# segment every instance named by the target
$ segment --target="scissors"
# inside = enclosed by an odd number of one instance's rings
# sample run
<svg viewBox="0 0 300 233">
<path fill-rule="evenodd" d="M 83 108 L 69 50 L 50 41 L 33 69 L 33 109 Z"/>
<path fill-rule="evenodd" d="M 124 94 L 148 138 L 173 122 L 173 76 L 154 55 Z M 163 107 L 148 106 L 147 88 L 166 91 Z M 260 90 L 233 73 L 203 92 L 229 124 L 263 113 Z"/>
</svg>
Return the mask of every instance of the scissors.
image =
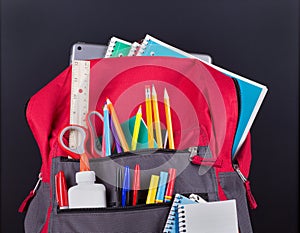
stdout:
<svg viewBox="0 0 300 233">
<path fill-rule="evenodd" d="M 91 117 L 94 115 L 100 118 L 103 122 L 103 118 L 100 113 L 96 111 L 91 111 L 87 116 L 87 122 L 88 130 L 83 127 L 78 125 L 69 125 L 62 129 L 60 133 L 58 138 L 59 144 L 64 151 L 73 158 L 76 159 L 80 159 L 82 154 L 86 154 L 88 158 L 92 158 L 103 157 L 101 149 L 101 144 L 96 133 L 96 130 L 94 125 L 93 125 Z M 79 142 L 78 140 L 77 145 L 75 148 L 71 148 L 65 144 L 64 140 L 64 136 L 67 131 L 76 131 L 79 135 Z M 89 155 L 87 148 L 87 144 L 89 140 L 90 142 L 91 153 Z M 91 136 L 90 140 L 87 139 L 89 139 L 89 135 Z"/>
</svg>

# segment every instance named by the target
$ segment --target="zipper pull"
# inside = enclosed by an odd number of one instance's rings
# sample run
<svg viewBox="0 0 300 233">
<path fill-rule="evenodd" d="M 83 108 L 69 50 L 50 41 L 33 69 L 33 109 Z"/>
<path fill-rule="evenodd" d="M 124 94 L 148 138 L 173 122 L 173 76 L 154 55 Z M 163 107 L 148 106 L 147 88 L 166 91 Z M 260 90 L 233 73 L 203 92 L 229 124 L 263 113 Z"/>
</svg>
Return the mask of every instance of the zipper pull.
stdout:
<svg viewBox="0 0 300 233">
<path fill-rule="evenodd" d="M 192 163 L 193 160 L 195 155 L 196 156 L 198 153 L 198 147 L 189 147 L 188 150 L 190 153 L 190 154 L 189 158 Z"/>
<path fill-rule="evenodd" d="M 246 194 L 249 204 L 249 205 L 251 209 L 255 209 L 257 208 L 257 204 L 255 199 L 251 191 L 250 182 L 242 173 L 239 168 L 238 164 L 233 164 L 233 167 L 234 169 L 237 173 L 243 182 L 246 190 Z"/>
<path fill-rule="evenodd" d="M 38 180 L 36 183 L 36 184 L 33 190 L 31 190 L 27 197 L 24 200 L 20 206 L 18 210 L 18 212 L 23 213 L 26 209 L 29 203 L 35 195 L 35 193 L 39 185 L 42 180 L 42 175 L 43 174 L 39 173 Z"/>
</svg>

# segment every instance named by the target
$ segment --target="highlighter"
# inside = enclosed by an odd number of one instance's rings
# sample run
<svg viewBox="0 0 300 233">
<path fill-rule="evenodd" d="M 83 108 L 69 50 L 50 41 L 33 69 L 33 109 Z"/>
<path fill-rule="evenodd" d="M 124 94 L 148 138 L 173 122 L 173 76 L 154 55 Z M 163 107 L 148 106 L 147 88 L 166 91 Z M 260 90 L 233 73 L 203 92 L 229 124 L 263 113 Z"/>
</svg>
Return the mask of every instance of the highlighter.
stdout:
<svg viewBox="0 0 300 233">
<path fill-rule="evenodd" d="M 160 176 L 159 181 L 158 189 L 156 197 L 155 203 L 163 203 L 164 201 L 164 197 L 167 183 L 168 173 L 166 172 L 160 172 Z"/>
<path fill-rule="evenodd" d="M 155 203 L 155 199 L 158 185 L 159 180 L 159 176 L 155 175 L 152 175 L 151 177 L 148 193 L 146 201 L 146 204 L 153 204 Z"/>
<path fill-rule="evenodd" d="M 171 202 L 174 190 L 175 181 L 176 175 L 176 169 L 172 168 L 170 168 L 168 172 L 169 174 L 169 178 L 167 188 L 166 190 L 164 202 L 169 203 L 167 202 Z"/>
</svg>

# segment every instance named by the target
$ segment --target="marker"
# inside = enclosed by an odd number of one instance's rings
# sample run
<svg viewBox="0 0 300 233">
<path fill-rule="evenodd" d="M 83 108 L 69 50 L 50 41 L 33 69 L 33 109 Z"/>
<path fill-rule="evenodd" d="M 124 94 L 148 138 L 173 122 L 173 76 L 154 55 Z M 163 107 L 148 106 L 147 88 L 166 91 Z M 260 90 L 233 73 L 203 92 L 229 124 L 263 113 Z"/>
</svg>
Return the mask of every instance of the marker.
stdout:
<svg viewBox="0 0 300 233">
<path fill-rule="evenodd" d="M 125 169 L 124 173 L 124 177 L 122 191 L 122 207 L 124 207 L 129 204 L 129 200 L 130 184 L 130 173 L 129 166 L 126 166 Z"/>
<path fill-rule="evenodd" d="M 141 106 L 140 104 L 138 111 L 136 115 L 134 127 L 132 141 L 131 148 L 132 150 L 136 150 L 137 144 L 139 133 L 141 120 L 142 116 L 142 111 Z"/>
<path fill-rule="evenodd" d="M 56 195 L 56 199 L 59 207 L 60 209 L 64 209 L 68 208 L 68 195 L 66 181 L 65 176 L 63 171 L 59 171 L 55 176 Z"/>
<path fill-rule="evenodd" d="M 124 151 L 125 152 L 129 151 L 128 145 L 123 132 L 120 124 L 116 113 L 114 108 L 110 100 L 107 97 L 107 106 L 111 115 L 116 131 L 122 147 Z"/>
<path fill-rule="evenodd" d="M 134 173 L 133 190 L 133 198 L 132 205 L 135 206 L 137 204 L 139 196 L 138 197 L 138 193 L 140 189 L 140 165 L 138 164 L 135 165 Z"/>
<path fill-rule="evenodd" d="M 116 184 L 115 188 L 116 194 L 116 199 L 115 206 L 117 207 L 121 206 L 122 202 L 122 185 L 123 177 L 122 170 L 119 166 L 117 169 L 116 178 Z"/>
<path fill-rule="evenodd" d="M 158 189 L 155 202 L 158 203 L 163 203 L 164 201 L 164 197 L 167 184 L 168 173 L 166 172 L 160 172 L 160 176 L 159 181 Z"/>
<path fill-rule="evenodd" d="M 169 97 L 167 91 L 165 87 L 164 92 L 164 101 L 166 117 L 166 121 L 168 134 L 169 148 L 170 149 L 175 149 L 174 144 L 173 134 L 172 121 L 170 107 Z"/>
<path fill-rule="evenodd" d="M 148 86 L 147 85 L 145 89 L 145 93 L 146 111 L 146 120 L 148 131 L 148 148 L 154 148 L 154 144 L 153 129 L 152 115 L 152 111 L 150 87 Z"/>
<path fill-rule="evenodd" d="M 153 105 L 154 121 L 156 137 L 156 141 L 157 141 L 158 148 L 163 148 L 162 139 L 161 129 L 160 122 L 159 111 L 158 107 L 157 96 L 156 91 L 154 85 L 152 87 L 152 101 Z"/>
<path fill-rule="evenodd" d="M 166 190 L 164 202 L 171 202 L 174 190 L 175 181 L 176 175 L 176 169 L 172 168 L 170 168 L 168 172 L 169 174 L 169 178 L 167 188 Z"/>
<path fill-rule="evenodd" d="M 103 109 L 104 119 L 104 129 L 105 135 L 104 133 L 105 141 L 105 154 L 106 156 L 110 156 L 111 155 L 110 138 L 109 116 L 109 112 L 107 106 L 107 104 L 105 104 Z"/>
<path fill-rule="evenodd" d="M 148 192 L 147 198 L 146 200 L 146 204 L 153 204 L 155 203 L 155 199 L 157 191 L 158 184 L 159 180 L 159 176 L 155 175 L 152 175 L 151 178 L 149 187 Z"/>
</svg>

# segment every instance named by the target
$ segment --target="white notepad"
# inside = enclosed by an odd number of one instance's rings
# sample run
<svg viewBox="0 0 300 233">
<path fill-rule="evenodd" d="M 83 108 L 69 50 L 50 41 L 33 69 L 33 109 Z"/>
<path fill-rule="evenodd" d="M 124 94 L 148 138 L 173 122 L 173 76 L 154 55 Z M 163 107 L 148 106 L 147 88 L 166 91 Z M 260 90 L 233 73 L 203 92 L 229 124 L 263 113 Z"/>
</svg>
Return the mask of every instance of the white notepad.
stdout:
<svg viewBox="0 0 300 233">
<path fill-rule="evenodd" d="M 185 205 L 178 205 L 179 232 L 198 233 L 238 233 L 238 225 L 236 205 L 236 200 L 227 200 L 225 201 L 210 202 L 204 203 L 200 203 Z"/>
</svg>

